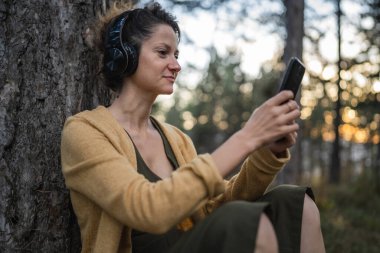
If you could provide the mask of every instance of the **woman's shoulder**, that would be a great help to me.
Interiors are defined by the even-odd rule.
[[[97,125],[101,124],[105,124],[116,123],[115,121],[106,107],[100,105],[93,109],[89,110],[85,110],[68,117],[65,122],[78,121],[83,121],[88,122],[88,123]]]
[[[68,117],[67,120],[80,120],[80,119],[84,120],[88,120],[90,121],[95,120],[99,118],[104,118],[104,117],[107,113],[107,108],[103,106],[97,106],[96,108],[88,110],[81,111]]]
[[[64,129],[69,127],[74,128],[81,128],[85,127],[86,128],[95,129],[98,131],[105,133],[113,132],[113,133],[122,131],[123,130],[116,121],[106,107],[102,106],[98,106],[91,110],[85,110],[71,116],[67,118],[65,122]]]

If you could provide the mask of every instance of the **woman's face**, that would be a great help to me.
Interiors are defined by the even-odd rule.
[[[142,43],[139,56],[139,61],[137,70],[130,78],[131,81],[141,89],[154,95],[165,94],[171,94],[173,91],[173,85],[178,73],[181,69],[181,68],[177,60],[179,52],[178,51],[178,42],[177,37],[172,28],[168,25],[161,24],[156,26],[153,33],[150,38],[149,38]]]

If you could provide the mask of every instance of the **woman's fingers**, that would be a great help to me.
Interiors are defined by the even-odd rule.
[[[294,121],[299,118],[301,114],[299,109],[297,108],[298,109],[294,109],[286,113],[284,113],[280,115],[279,116],[280,123],[284,123],[289,124],[296,122]]]
[[[280,134],[284,135],[285,133],[285,135],[299,130],[299,125],[296,123],[291,123],[293,124],[288,124],[282,125],[282,127],[280,129]]]
[[[299,107],[297,103],[293,100],[288,100],[288,101],[284,103],[279,106],[278,107],[278,113],[279,115],[283,114],[287,114],[293,112],[295,110],[299,110]]]
[[[253,142],[259,143],[259,146],[268,144],[284,137],[287,137],[286,143],[282,143],[281,146],[293,145],[295,141],[295,137],[290,133],[296,132],[299,128],[298,124],[295,122],[300,116],[300,112],[298,104],[293,99],[293,93],[289,91],[283,91],[265,102],[264,104],[255,110],[250,119],[245,126],[244,130],[247,134],[246,136]]]
[[[272,108],[272,113],[274,113],[273,117],[274,116],[278,116],[292,112],[294,110],[298,110],[299,108],[298,104],[292,99],[293,97],[293,93],[289,91],[282,91],[282,92],[273,97],[268,100],[263,104],[268,108]]]
[[[288,148],[292,147],[296,142],[297,136],[297,132],[295,131],[286,135],[282,138],[274,142],[270,143],[268,147],[269,147],[272,152],[276,154],[281,153],[282,153]]]
[[[289,148],[295,144],[297,139],[297,132],[293,132],[289,134],[287,140],[286,147]]]
[[[266,103],[268,103],[270,105],[274,106],[283,104],[290,100],[292,100],[294,96],[292,92],[287,90],[284,90],[273,97],[269,99],[268,99]]]

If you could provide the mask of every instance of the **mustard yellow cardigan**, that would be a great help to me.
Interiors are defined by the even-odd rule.
[[[159,123],[172,148],[180,166],[171,177],[152,184],[136,171],[136,157],[133,145],[129,137],[121,126],[105,107],[100,106],[93,110],[82,112],[68,118],[65,123],[62,134],[61,149],[61,158],[63,174],[70,193],[72,204],[77,217],[81,232],[82,252],[97,252],[101,253],[126,252],[131,253],[131,228],[152,233],[163,233],[190,216],[193,222],[197,222],[223,202],[238,199],[251,201],[262,195],[277,173],[289,158],[289,152],[287,158],[278,159],[268,150],[264,148],[253,153],[247,158],[238,174],[228,181],[223,180],[216,168],[212,158],[209,154],[197,155],[192,143],[188,136],[175,127],[165,123]]]

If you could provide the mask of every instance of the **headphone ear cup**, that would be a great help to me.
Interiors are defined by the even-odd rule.
[[[124,73],[127,75],[131,75],[136,71],[138,63],[138,54],[136,49],[134,48],[136,47],[131,46],[126,43],[123,43],[123,46],[124,52],[126,56],[125,62],[126,64]]]
[[[108,75],[113,76],[120,75],[124,72],[125,68],[125,63],[126,63],[124,54],[123,53],[120,49],[116,48],[108,48],[105,53],[104,56],[104,69],[107,74]]]
[[[103,69],[105,73],[108,77],[115,78],[121,78],[126,75],[128,76],[134,73],[137,68],[138,60],[138,53],[136,49],[128,44],[122,42],[123,35],[122,34],[122,30],[130,12],[131,11],[126,11],[110,22],[106,35],[105,40],[105,44],[106,46],[104,54],[103,63]]]

